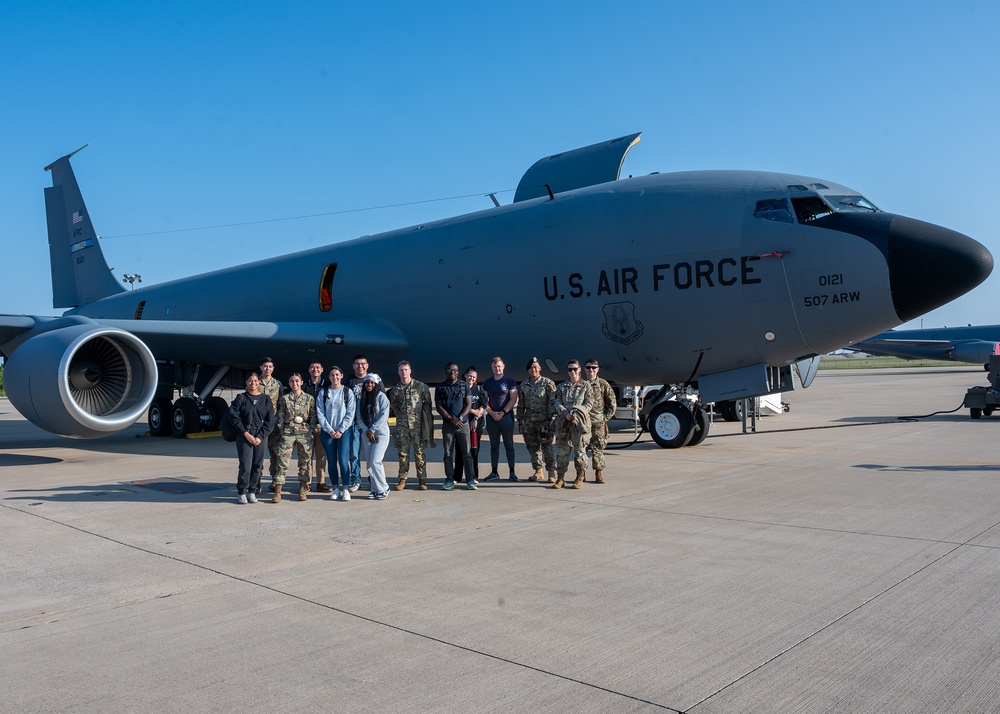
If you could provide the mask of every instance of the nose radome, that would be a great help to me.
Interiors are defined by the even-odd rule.
[[[989,276],[993,268],[993,257],[985,247],[970,237],[952,230],[918,220],[896,215],[890,224],[887,254],[891,293],[895,310],[900,320],[906,322],[949,302],[978,286]]]

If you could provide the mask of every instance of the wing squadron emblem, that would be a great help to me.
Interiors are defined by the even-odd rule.
[[[644,329],[642,323],[637,321],[634,314],[635,306],[631,301],[606,304],[603,308],[605,319],[603,326],[603,333],[608,339],[625,345],[629,345],[641,337]]]

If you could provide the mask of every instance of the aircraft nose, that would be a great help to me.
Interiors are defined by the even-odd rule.
[[[892,218],[889,228],[886,256],[890,278],[890,286],[894,307],[899,319],[905,322],[947,303],[973,289],[989,276],[993,268],[993,257],[985,247],[970,237],[952,230],[914,219],[897,215]]]

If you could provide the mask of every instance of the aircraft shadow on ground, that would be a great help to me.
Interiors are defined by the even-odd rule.
[[[123,482],[93,485],[77,485],[48,489],[18,489],[9,491],[4,501],[26,501],[28,506],[50,502],[86,502],[90,501],[155,503],[160,502],[235,502],[235,483],[204,482],[173,478],[160,478],[142,482]]]

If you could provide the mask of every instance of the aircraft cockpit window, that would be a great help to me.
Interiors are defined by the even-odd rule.
[[[833,196],[829,195],[824,197],[837,212],[878,212],[880,209],[862,196],[858,195],[847,195]]]
[[[792,203],[794,207],[796,216],[799,222],[804,224],[833,213],[830,207],[818,196],[802,196],[792,198]]]
[[[326,266],[323,272],[319,294],[319,306],[321,311],[328,312],[332,309],[332,286],[337,264],[333,263]]]
[[[761,219],[788,223],[794,223],[787,199],[781,198],[779,199],[768,199],[757,201],[754,212],[754,216]]]

